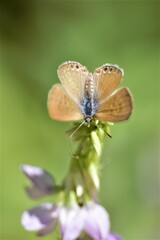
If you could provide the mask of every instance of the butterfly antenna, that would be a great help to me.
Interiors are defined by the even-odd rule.
[[[73,136],[79,129],[85,122],[85,119],[75,130],[69,137],[70,140]]]
[[[105,134],[106,133],[111,139],[112,137],[109,133],[104,130]]]
[[[102,128],[102,129],[108,136],[108,137],[112,138],[112,136]],[[101,128],[97,125],[97,126],[99,129]]]

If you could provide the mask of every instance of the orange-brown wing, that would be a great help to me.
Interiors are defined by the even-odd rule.
[[[89,73],[86,67],[77,62],[69,61],[60,65],[58,69],[58,76],[65,90],[72,99],[79,105],[81,100],[82,99],[84,94],[85,84],[87,78],[89,74]]]
[[[122,69],[117,66],[119,65],[117,65],[106,64],[96,69],[95,70],[93,74],[94,83],[95,87],[95,97],[98,99],[99,103],[100,104],[107,100],[110,96],[115,90],[120,83],[122,79],[123,75],[123,71]]]
[[[120,122],[128,119],[130,116],[132,112],[132,97],[128,89],[126,88],[122,88],[119,90],[114,94],[105,102],[102,103],[99,108],[95,116],[98,120],[103,121],[116,122]]]
[[[56,120],[63,121],[72,121],[79,120],[83,118],[83,116],[79,109],[78,108],[77,104],[70,98],[63,88],[61,84],[55,84],[51,89],[48,96],[48,110],[50,117]]]

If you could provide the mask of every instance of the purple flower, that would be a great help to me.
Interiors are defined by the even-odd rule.
[[[38,231],[37,235],[42,236],[46,235],[53,231],[55,227],[57,222],[59,222],[62,236],[63,240],[74,240],[79,237],[80,237],[82,232],[86,233],[92,238],[96,240],[121,240],[121,238],[114,234],[110,232],[110,223],[109,216],[105,209],[102,206],[92,201],[87,203],[81,207],[75,202],[71,204],[66,206],[61,204],[54,205],[50,203],[46,203],[41,205],[37,207],[24,212],[22,216],[21,222],[25,229],[29,231]],[[54,191],[55,183],[51,175],[42,169],[26,165],[23,165],[21,168],[24,173],[32,181],[33,185],[30,189],[35,189],[36,192],[40,192],[42,194],[36,196],[36,198],[39,197],[50,194]],[[32,192],[30,190],[27,191],[32,198],[36,194],[30,194]]]
[[[86,212],[86,216],[85,227],[85,232],[86,232],[94,239],[98,239],[100,240],[107,239],[109,233],[110,227],[110,223],[109,216],[105,209],[101,206],[92,202],[92,203],[85,205],[84,208]]]
[[[53,177],[46,171],[40,168],[28,165],[23,165],[22,164],[21,169],[24,173],[31,181],[33,185],[30,187],[26,187],[26,190],[29,196],[34,199],[38,199],[43,197],[44,196],[49,195],[53,193],[55,188],[55,181]]]
[[[54,205],[50,203],[46,203],[46,204],[41,205],[38,207],[28,210],[23,213],[21,222],[25,229],[29,231],[39,231],[38,234],[39,236],[43,236],[50,233],[50,232],[54,230],[56,223],[59,211],[59,208],[52,206]]]
[[[62,234],[63,240],[69,240],[67,239],[73,240],[79,237],[84,227],[84,222],[85,218],[84,214],[82,210],[77,204],[74,204],[70,206],[63,206],[60,211],[59,216],[59,220],[61,228],[61,232]]]
[[[103,240],[108,240],[109,230],[110,225],[109,218],[108,214],[104,208],[97,204],[92,202],[90,202],[80,208],[78,205],[73,206],[69,208],[64,207],[60,210],[60,214],[59,218],[62,231],[62,235],[64,240],[73,239],[75,239],[80,236],[81,232],[83,231],[85,232],[94,239]]]

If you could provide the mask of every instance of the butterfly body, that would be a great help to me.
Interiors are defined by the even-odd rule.
[[[82,98],[80,106],[81,110],[82,114],[83,113],[85,121],[89,124],[90,123],[91,123],[94,116],[97,111],[98,107],[98,102],[94,95],[94,85],[93,78],[92,74],[89,74],[88,78],[86,80],[84,87],[84,96]]]
[[[85,121],[87,122],[91,122],[98,108],[98,106],[97,102],[93,99],[85,99],[85,97],[82,101],[82,104],[81,109],[83,110],[81,110],[84,116]]]
[[[132,110],[132,98],[130,92],[127,88],[122,88],[117,91],[115,91],[117,87],[120,83],[122,79],[123,75],[123,70],[116,65],[106,64],[99,68],[95,69],[93,74],[88,71],[86,67],[77,62],[68,61],[59,66],[58,70],[58,74],[61,84],[55,84],[52,88],[49,93],[48,100],[48,107],[49,113],[52,118],[56,120],[63,121],[73,121],[83,119],[87,122],[89,126],[93,118],[106,122],[118,122],[126,120],[130,117]]]

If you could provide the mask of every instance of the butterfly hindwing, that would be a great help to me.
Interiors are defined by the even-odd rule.
[[[62,85],[60,84],[55,84],[51,89],[48,96],[48,110],[49,114],[53,119],[61,121],[73,121],[83,119],[83,116],[79,109],[77,105],[70,97],[65,91]]]
[[[107,100],[100,105],[98,110],[95,116],[98,120],[103,121],[115,122],[119,122],[127,120],[131,114],[132,110],[132,99],[130,91],[126,88],[122,88],[119,90],[114,94]]]

